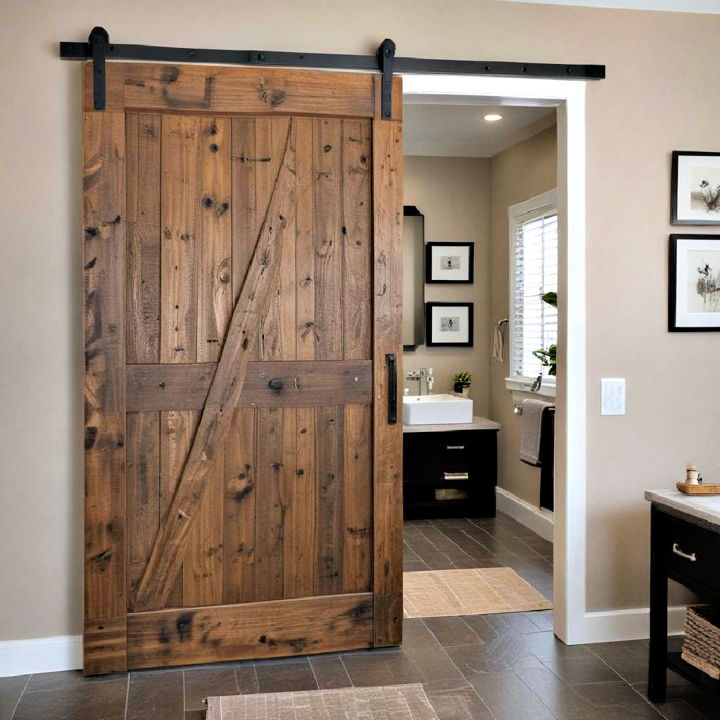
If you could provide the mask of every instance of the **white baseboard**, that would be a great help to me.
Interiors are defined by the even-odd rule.
[[[552,543],[554,528],[553,513],[547,510],[536,507],[515,495],[500,487],[496,487],[496,493],[497,509],[535,532],[546,540]]]
[[[78,669],[82,667],[82,636],[62,636],[4,641],[0,641],[0,677]]]
[[[628,640],[645,639],[649,637],[649,608],[638,608],[609,611],[591,612],[585,614],[582,643],[610,642]],[[683,634],[686,608],[682,606],[668,607],[668,634],[673,635]]]

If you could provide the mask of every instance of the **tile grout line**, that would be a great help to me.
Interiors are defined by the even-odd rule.
[[[127,720],[128,716],[129,706],[129,702],[130,680],[131,675],[128,671],[126,680],[127,680],[126,694],[125,703],[124,716],[124,720]]]
[[[436,528],[443,536],[463,553],[469,559],[474,562],[478,562],[467,551],[456,543],[453,539],[446,535],[444,531],[440,528]]]
[[[186,699],[186,687],[185,670],[182,670],[182,682],[183,704],[183,716],[187,712]],[[236,680],[237,684],[237,675],[235,673]]]
[[[316,688],[318,691],[321,690],[319,682],[316,674],[314,669],[311,657],[308,657],[308,662],[316,684]]]
[[[33,674],[29,674],[26,682],[18,698],[13,707],[9,720],[13,720],[13,719],[21,701],[26,691]]]
[[[459,668],[453,659],[439,641],[435,635],[426,624],[425,619],[421,617],[420,619],[423,625],[433,638],[443,654],[446,656],[452,665],[460,674],[478,698],[482,704],[487,710],[493,720],[497,720],[497,718],[485,701],[474,686]]]
[[[341,664],[347,675],[349,682],[350,680],[351,687],[355,687],[354,683],[350,674],[344,662],[344,660],[342,654],[340,654],[339,657]]]
[[[613,668],[600,656],[592,649],[592,645],[588,644],[587,646],[591,653],[603,663],[607,667],[618,675],[625,684],[631,688],[631,690],[641,697],[645,702],[649,706],[657,712],[659,716],[668,720],[667,716],[660,711],[646,696],[633,687],[632,683],[619,672]]]

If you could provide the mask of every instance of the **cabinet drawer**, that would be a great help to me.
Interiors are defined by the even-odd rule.
[[[430,433],[407,433],[404,438],[406,481],[415,482],[434,482],[456,479],[458,474],[466,474],[468,479],[479,479],[487,475],[494,479],[495,467],[495,433],[472,431],[450,431]]]
[[[720,534],[695,525],[687,521],[664,514],[663,552],[670,572],[677,572],[714,589],[720,588]]]

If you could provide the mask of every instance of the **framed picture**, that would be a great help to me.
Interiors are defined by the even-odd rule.
[[[720,225],[720,153],[681,151],[674,151],[672,155],[671,212],[671,224],[676,225]]]
[[[720,331],[720,235],[705,235],[675,234],[670,236],[669,277],[669,332],[687,331]]]
[[[426,283],[458,283],[469,284],[473,283],[474,255],[474,243],[428,242],[426,246]]]
[[[471,347],[473,343],[473,303],[433,302],[427,302],[426,307],[426,345],[431,346],[454,346]]]

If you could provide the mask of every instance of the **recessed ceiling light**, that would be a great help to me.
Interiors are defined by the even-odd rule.
[[[488,114],[484,116],[484,120],[491,123],[499,121],[503,119],[503,116],[499,114],[493,113],[492,114]]]

